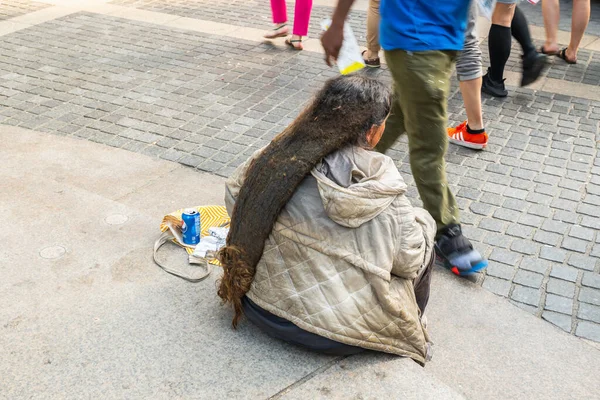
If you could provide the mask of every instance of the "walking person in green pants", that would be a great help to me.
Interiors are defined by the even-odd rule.
[[[487,267],[487,262],[462,233],[459,218],[459,208],[447,182],[444,157],[448,146],[447,123],[447,101],[453,64],[458,51],[462,49],[467,21],[467,16],[471,0],[381,0],[380,42],[385,52],[386,61],[393,78],[396,97],[382,140],[376,150],[386,152],[403,132],[408,134],[411,169],[424,207],[433,217],[437,223],[436,252],[452,272],[458,275],[470,275]],[[343,25],[354,0],[339,0],[333,15],[331,26],[321,39],[329,66],[337,58],[343,39]]]

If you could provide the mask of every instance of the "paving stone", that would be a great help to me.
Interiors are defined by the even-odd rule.
[[[489,259],[495,261],[512,266],[516,266],[521,259],[520,255],[513,252],[502,249],[494,249]]]
[[[179,160],[180,163],[194,168],[198,166],[204,162],[205,158],[200,157],[193,155],[187,155],[185,156]]]
[[[581,302],[587,303],[595,305],[600,305],[600,290],[588,287],[582,287],[580,290],[578,299]]]
[[[513,238],[504,234],[491,232],[486,234],[483,241],[487,244],[496,248],[508,249],[513,241]]]
[[[533,204],[528,208],[527,213],[545,218],[549,218],[551,214],[551,210],[547,207],[543,205],[537,204]]]
[[[535,227],[540,227],[544,221],[544,219],[540,217],[534,216],[535,215],[524,214],[519,218],[518,222],[524,225]]]
[[[541,298],[542,291],[538,289],[517,285],[515,285],[510,297],[515,301],[536,307],[539,305]]]
[[[586,272],[583,274],[582,285],[598,289],[600,289],[600,274],[594,273]]]
[[[535,232],[533,228],[531,227],[518,224],[514,223],[516,224],[511,224],[506,231],[506,235],[508,235],[525,239],[526,238],[531,238]]]
[[[521,269],[527,270],[539,273],[545,275],[551,268],[551,264],[549,261],[543,260],[537,257],[528,256],[523,258],[519,266],[520,270]]]
[[[592,247],[592,251],[590,253],[591,256],[600,258],[600,245],[595,245]]]
[[[564,250],[561,250],[554,247],[544,246],[540,250],[540,257],[544,259],[561,263],[565,261],[567,254]]]
[[[169,161],[177,161],[187,155],[186,154],[186,153],[176,150],[172,149],[167,149],[160,157]]]
[[[535,233],[533,240],[537,242],[551,246],[558,246],[561,241],[562,239],[563,241],[563,236],[558,234],[549,232],[543,231],[540,230]]]
[[[526,201],[513,198],[507,198],[501,197],[504,201],[502,204],[503,207],[510,210],[520,211],[524,211],[528,209],[530,205],[530,203]]]
[[[521,285],[539,289],[541,286],[544,276],[541,274],[524,270],[518,270],[513,280],[513,282],[517,283]]]
[[[481,215],[492,215],[496,208],[487,204],[475,202],[469,206],[470,211],[471,211],[476,214]]]
[[[487,276],[483,283],[483,287],[488,290],[496,294],[504,297],[508,297],[511,287],[511,282],[507,280],[493,277],[494,276]]]
[[[494,212],[493,217],[499,219],[507,221],[515,222],[516,221],[521,217],[522,213],[512,210],[502,209],[504,208],[499,208]]]
[[[502,194],[506,188],[505,186],[489,182],[485,182],[482,187],[482,191],[498,194]]]
[[[600,306],[597,306],[585,303],[580,303],[578,312],[577,316],[581,319],[594,322],[596,323],[600,323]]]
[[[540,245],[528,240],[515,239],[512,243],[510,249],[516,252],[528,255],[533,255],[539,253]]]
[[[563,248],[581,253],[586,253],[587,249],[589,245],[589,242],[569,237],[567,237],[563,239],[561,247]]]
[[[548,220],[547,218],[543,223],[541,228],[546,231],[553,232],[559,234],[564,235],[569,228],[569,225],[559,221]]]
[[[576,207],[578,213],[594,217],[596,217],[600,216],[600,206],[588,204],[580,204]]]
[[[220,163],[213,160],[207,160],[199,166],[197,167],[196,168],[202,171],[207,172],[214,173],[224,168],[225,164]]]
[[[576,224],[579,220],[579,216],[580,215],[575,212],[568,211],[562,210],[555,210],[553,215],[552,218],[553,220],[560,221],[571,224]]]
[[[478,226],[482,229],[488,230],[494,232],[502,232],[505,224],[500,220],[498,220],[490,218],[483,218],[480,222]]]
[[[552,294],[547,294],[544,309],[569,315],[570,316],[573,311],[573,299],[566,298],[561,296],[559,296]]]
[[[575,293],[575,284],[570,282],[554,278],[549,278],[547,285],[547,292],[556,294],[565,297],[569,298],[573,298]]]
[[[521,200],[525,199],[528,193],[528,191],[511,187],[505,190],[504,193],[505,196],[517,199],[521,199]]]
[[[491,261],[490,261],[489,265],[486,270],[486,274],[493,277],[500,278],[507,280],[512,280],[514,275],[516,271],[516,268],[503,264]]]
[[[578,275],[579,271],[577,269],[561,265],[554,265],[551,271],[550,276],[556,278],[571,282],[576,282]]]
[[[580,337],[581,337],[598,342],[600,342],[600,324],[593,323],[591,322],[584,321],[580,322],[579,321],[575,334]]]
[[[597,263],[596,259],[591,257],[579,254],[571,254],[569,257],[568,264],[574,267],[582,270],[591,271],[595,269]]]
[[[565,331],[570,333],[571,331],[572,323],[571,316],[563,314],[550,311],[544,311],[542,314],[542,318],[550,322]]]
[[[590,241],[594,239],[594,232],[592,229],[586,228],[583,227],[578,225],[574,225],[569,232],[569,236],[580,239]]]
[[[518,302],[513,300],[509,300],[511,304],[512,304],[525,311],[533,315],[537,316],[538,312],[538,308],[537,306],[533,306]]]
[[[478,200],[481,195],[481,191],[477,190],[471,188],[463,187],[457,192],[457,196],[472,200]]]

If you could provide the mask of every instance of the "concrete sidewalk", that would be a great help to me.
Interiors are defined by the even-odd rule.
[[[35,398],[227,399],[302,398],[402,398],[406,399],[489,398],[525,399],[540,398],[594,398],[600,391],[597,375],[600,351],[589,344],[554,327],[480,287],[439,270],[435,272],[428,318],[434,345],[434,358],[423,370],[410,360],[374,353],[344,359],[315,355],[270,339],[247,322],[236,332],[230,328],[230,311],[220,305],[215,290],[218,269],[203,283],[190,284],[164,273],[152,262],[152,247],[162,215],[180,207],[222,203],[223,180],[176,164],[82,140],[43,134],[19,128],[0,126],[0,211],[5,224],[0,236],[0,298],[0,397],[8,399]],[[171,263],[185,265],[185,254],[173,246],[162,253]]]

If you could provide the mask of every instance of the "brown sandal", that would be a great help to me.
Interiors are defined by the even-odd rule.
[[[299,50],[297,51],[303,50],[302,39],[286,39],[285,42],[288,46],[292,47],[295,50]]]
[[[368,50],[364,50],[361,54],[362,54],[363,58],[364,61],[366,66],[372,68],[380,68],[381,66],[381,62],[379,57],[370,59],[365,58],[365,54],[367,51]]]

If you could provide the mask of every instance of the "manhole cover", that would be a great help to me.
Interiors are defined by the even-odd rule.
[[[39,254],[42,258],[47,259],[54,259],[58,258],[62,256],[66,253],[66,249],[64,247],[60,246],[50,246],[52,247],[47,247],[41,250]]]
[[[109,216],[105,218],[105,222],[108,224],[113,225],[119,225],[125,223],[128,219],[128,217],[124,215],[119,214],[115,214]]]

